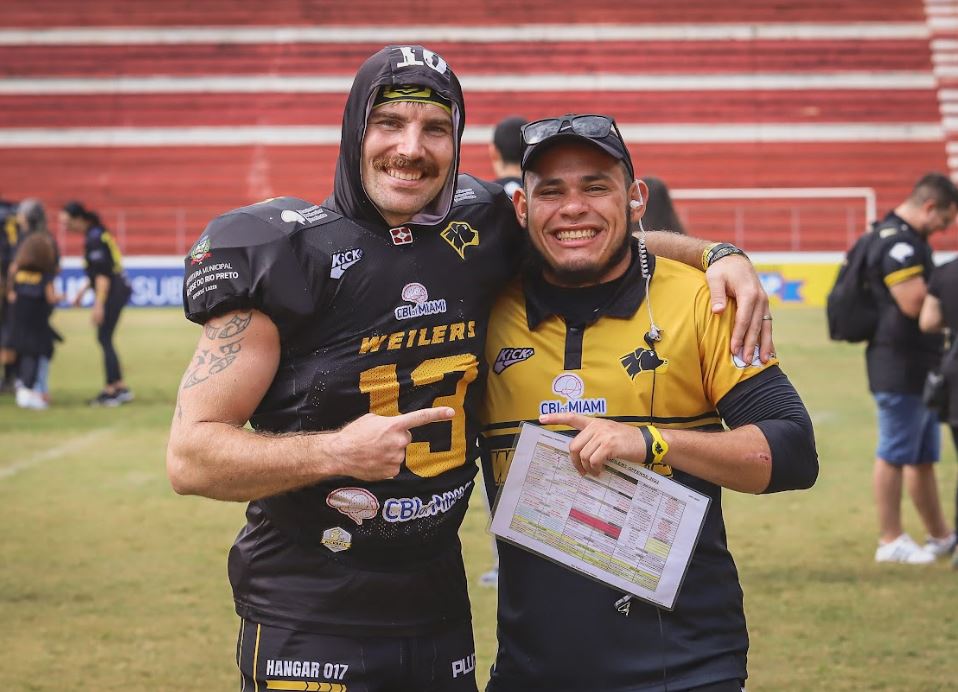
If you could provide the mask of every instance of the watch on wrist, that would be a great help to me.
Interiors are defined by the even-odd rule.
[[[717,261],[725,257],[732,255],[739,255],[747,258],[746,253],[735,245],[728,243],[718,243],[709,247],[705,252],[703,264],[706,270]]]

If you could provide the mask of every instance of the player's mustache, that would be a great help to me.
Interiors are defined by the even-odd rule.
[[[411,158],[401,155],[385,156],[373,160],[372,164],[374,169],[380,171],[385,171],[389,169],[410,170],[415,170],[421,172],[423,176],[434,177],[438,176],[439,170],[436,164],[423,158]]]

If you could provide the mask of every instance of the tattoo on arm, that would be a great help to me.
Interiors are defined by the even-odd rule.
[[[212,320],[204,326],[204,333],[209,341],[227,341],[221,345],[214,344],[214,348],[198,349],[194,355],[194,359],[181,384],[181,389],[187,389],[203,382],[226,369],[236,360],[242,348],[243,333],[251,323],[252,313],[239,313],[224,321]]]
[[[235,314],[227,321],[212,320],[204,326],[204,331],[207,338],[211,340],[218,339],[228,339],[236,337],[245,330],[251,322],[252,316],[252,312]]]

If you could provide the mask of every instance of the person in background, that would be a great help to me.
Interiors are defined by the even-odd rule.
[[[87,291],[92,287],[94,291],[94,301],[92,311],[92,320],[97,330],[97,338],[103,352],[106,384],[101,392],[88,402],[90,405],[115,407],[133,400],[133,394],[124,381],[119,359],[113,343],[113,338],[123,308],[129,300],[132,291],[123,273],[121,253],[112,235],[108,232],[97,214],[84,208],[79,202],[73,201],[66,204],[61,211],[61,221],[69,232],[84,234],[84,259],[87,282],[78,292],[73,301],[74,306],[80,306]]]
[[[643,220],[645,228],[650,231],[663,230],[682,234],[686,234],[685,228],[674,207],[668,186],[661,179],[650,176],[642,178],[648,189],[648,208]]]
[[[866,350],[868,382],[878,410],[878,440],[873,469],[873,483],[879,523],[879,541],[874,560],[884,563],[927,564],[955,549],[955,534],[944,518],[938,492],[934,466],[940,454],[940,434],[937,416],[926,408],[921,396],[928,371],[937,365],[940,355],[941,337],[921,333],[917,320],[927,292],[927,282],[934,266],[928,237],[949,227],[958,215],[958,190],[947,176],[930,172],[916,183],[911,193],[873,229],[878,237],[872,242],[865,268],[875,291],[879,314],[878,324]],[[928,535],[921,546],[904,531],[901,519],[902,486],[906,487]]]
[[[502,186],[510,200],[514,193],[521,185],[520,157],[521,149],[520,130],[528,121],[520,116],[510,116],[500,121],[496,126],[493,133],[493,140],[489,146],[489,152],[496,178],[494,182]]]
[[[61,339],[49,323],[53,309],[62,297],[56,293],[53,283],[58,267],[58,259],[55,246],[46,232],[33,232],[22,239],[12,264],[8,295],[13,327],[11,344],[18,356],[18,376],[16,403],[20,408],[42,410],[48,407],[46,379],[54,348],[54,342]]]
[[[58,244],[49,230],[45,210],[41,202],[34,198],[26,198],[17,206],[16,220],[19,231],[19,242],[10,266],[11,283],[21,265],[20,258],[20,250],[30,239],[32,247],[47,246],[43,249],[30,251],[34,257],[42,257],[44,279],[51,282],[59,272],[60,256]],[[45,402],[49,404],[49,389],[48,385],[50,358],[40,355],[34,389],[41,394]],[[54,332],[56,340],[62,340],[60,336]],[[52,257],[52,261],[46,261],[47,256]]]
[[[2,369],[0,376],[0,393],[11,393],[15,390],[16,370],[16,355],[10,346],[12,332],[11,315],[7,302],[8,291],[4,288],[0,292],[0,365]],[[18,243],[19,231],[16,218],[17,203],[0,199],[0,287],[8,286],[9,267]]]
[[[947,328],[953,341],[958,338],[958,258],[935,268],[928,285],[928,292],[923,302],[919,316],[919,326],[922,331],[928,333],[938,333]],[[953,443],[958,451],[958,359],[952,358],[942,369],[949,393],[946,421],[951,431]],[[955,526],[958,526],[958,487],[956,487],[955,500]],[[958,568],[958,556],[952,560],[952,567]]]
[[[502,186],[510,200],[521,185],[521,129],[528,121],[520,116],[510,116],[500,121],[494,129],[493,140],[489,146],[489,152],[496,178],[494,182]],[[480,585],[497,589],[498,583],[499,559],[495,538],[492,542],[493,566],[480,576]],[[487,503],[491,508],[491,500],[485,492],[487,484],[483,483],[482,487]]]

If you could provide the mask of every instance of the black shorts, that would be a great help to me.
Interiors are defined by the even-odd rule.
[[[475,665],[475,649],[470,621],[443,631],[426,635],[397,637],[360,637],[310,633],[262,625],[242,619],[237,646],[237,663],[241,673],[240,689],[244,692],[254,692],[279,689],[321,690],[328,692],[476,692]]]

